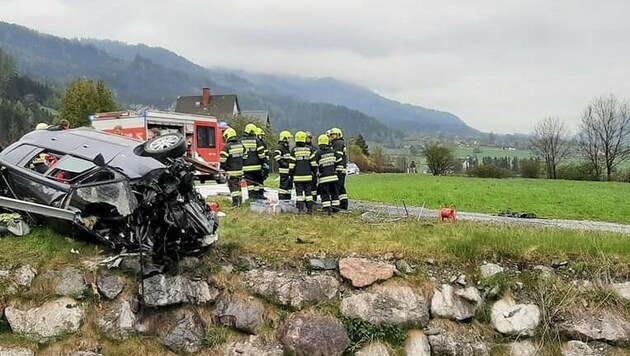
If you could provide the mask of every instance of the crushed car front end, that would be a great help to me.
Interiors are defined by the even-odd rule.
[[[116,249],[147,252],[158,260],[186,255],[201,254],[218,239],[218,220],[194,186],[195,167],[180,156],[169,157],[162,155],[159,160],[143,154],[142,142],[87,129],[37,133],[30,133],[0,153],[0,196],[38,205],[40,209],[32,212],[42,219],[60,220],[57,214],[46,214],[45,207],[71,212],[77,217],[72,222],[74,230],[90,236]],[[34,171],[32,163],[43,155],[53,155],[56,161],[41,172]]]

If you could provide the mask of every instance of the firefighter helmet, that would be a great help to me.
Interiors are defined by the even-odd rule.
[[[41,122],[36,125],[35,130],[46,130],[49,126],[48,124]]]
[[[232,128],[228,128],[224,131],[223,136],[225,140],[228,140],[232,138],[236,137],[236,131]]]
[[[337,128],[331,128],[330,131],[331,134],[335,134],[339,137],[337,138],[342,138],[343,136],[341,129]]]
[[[324,134],[323,134],[318,137],[318,145],[329,145],[330,142],[328,136]]]
[[[256,135],[258,132],[258,128],[255,124],[251,123],[250,123],[246,125],[244,131],[247,134]]]
[[[285,130],[285,131],[280,132],[279,137],[279,141],[282,141],[287,140],[287,141],[292,138],[292,134],[288,131]]]
[[[295,140],[296,144],[297,142],[306,143],[307,137],[306,133],[302,131],[297,131],[295,135]]]
[[[257,132],[258,136],[261,136],[262,137],[266,135],[266,133],[263,128],[259,127],[257,127]]]

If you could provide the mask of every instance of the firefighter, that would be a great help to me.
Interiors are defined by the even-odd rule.
[[[302,131],[298,131],[295,135],[295,141],[296,145],[291,151],[290,173],[294,181],[297,199],[296,206],[299,212],[304,212],[305,207],[307,213],[312,214],[314,202],[311,193],[313,177],[316,174],[317,166],[315,162],[315,155],[306,143],[306,133]]]
[[[318,149],[315,155],[315,160],[317,165],[319,182],[318,187],[321,198],[323,210],[329,214],[335,213],[339,211],[338,180],[336,169],[337,165],[341,162],[342,158],[330,145],[329,139],[327,135],[320,135],[317,141],[318,145]]]
[[[307,136],[306,144],[310,147],[313,154],[317,152],[317,147],[313,142],[313,136],[309,130],[305,132]],[[317,201],[318,189],[318,180],[316,175],[315,174],[314,179],[312,182],[312,188],[311,186],[312,191],[311,194],[313,198],[314,203],[315,202]]]
[[[341,129],[337,128],[333,128],[329,130],[332,143],[332,147],[336,152],[337,154],[341,156],[341,161],[337,165],[336,169],[338,177],[338,190],[341,210],[348,210],[348,196],[346,190],[345,184],[347,169],[347,151],[345,143],[343,139],[343,135]]]
[[[244,178],[247,182],[249,199],[264,199],[264,195],[262,193],[262,185],[263,167],[268,165],[267,156],[265,151],[265,147],[261,140],[257,137],[258,133],[258,127],[254,124],[250,123],[245,126],[244,133],[240,141],[246,149],[247,155],[243,163]]]
[[[257,136],[263,144],[265,153],[265,159],[267,163],[263,164],[261,172],[262,172],[259,183],[260,190],[259,195],[264,199],[264,195],[265,191],[264,186],[264,181],[268,178],[270,169],[270,165],[269,163],[270,159],[269,152],[268,148],[264,140],[266,133],[261,127],[257,127]]]
[[[228,174],[227,184],[232,198],[232,207],[239,207],[242,203],[241,181],[243,174],[243,163],[247,153],[242,143],[238,140],[236,132],[233,128],[228,128],[224,131],[223,135],[225,143],[220,155],[220,168]]]
[[[274,160],[278,163],[280,179],[278,193],[279,200],[290,200],[293,183],[292,178],[289,172],[290,163],[293,163],[288,141],[293,137],[289,131],[282,131],[279,135],[278,147],[274,153]]]

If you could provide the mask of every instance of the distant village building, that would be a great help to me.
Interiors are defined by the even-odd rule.
[[[227,95],[212,95],[210,89],[211,88],[202,88],[202,96],[182,96],[177,99],[174,112],[201,115],[213,116],[220,120],[229,120],[241,114],[237,96],[233,94]]]
[[[245,117],[249,119],[254,123],[260,126],[270,129],[271,125],[270,114],[268,110],[259,110],[241,111],[237,95],[232,94],[228,95],[212,95],[210,88],[202,88],[202,96],[182,96],[177,99],[174,110],[175,112],[199,115],[204,115],[216,117],[219,121],[229,121],[236,117]]]
[[[271,128],[271,123],[270,114],[268,110],[252,110],[250,111],[242,111],[241,116],[249,119],[256,124],[261,127],[267,128]]]

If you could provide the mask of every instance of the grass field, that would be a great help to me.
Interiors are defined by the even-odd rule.
[[[347,178],[347,188],[351,199],[386,202],[402,204],[403,199],[407,205],[420,206],[425,202],[428,209],[454,205],[461,211],[490,213],[494,214],[510,208],[516,211],[534,212],[541,218],[580,219],[630,223],[630,187],[627,183],[607,182],[590,182],[536,179],[487,179],[463,177],[437,177],[421,174],[366,174]]]

